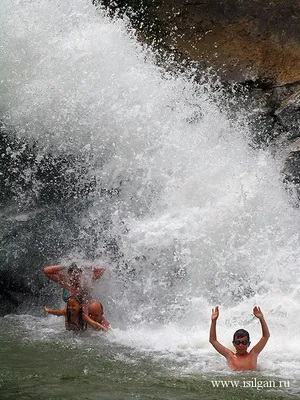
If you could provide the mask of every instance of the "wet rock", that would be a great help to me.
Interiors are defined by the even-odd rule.
[[[300,82],[300,71],[298,67],[300,59],[300,4],[291,0],[283,2],[280,0],[254,1],[242,0],[187,0],[183,2],[178,0],[116,0],[112,2],[108,0],[92,0],[94,6],[103,5],[107,7],[112,15],[121,16],[127,14],[138,31],[141,39],[154,43],[159,43],[160,48],[168,49],[183,59],[198,62],[200,67],[214,67],[222,81],[238,82],[247,85],[277,92],[285,91],[285,85],[289,90],[289,86]]]
[[[291,193],[295,192],[297,197],[300,198],[300,139],[295,144],[295,150],[290,152],[285,160],[282,172],[283,173],[284,181],[288,189]]]
[[[294,140],[300,136],[300,89],[285,99],[275,111],[275,115],[278,123],[285,129],[285,140]]]
[[[291,0],[282,1],[280,0],[254,1],[244,0],[187,0],[183,2],[178,0],[142,0],[138,2],[134,0],[117,0],[113,2],[103,0],[104,5],[108,6],[113,13],[127,11],[136,27],[140,28],[147,35],[152,34],[167,46],[181,53],[185,57],[199,62],[205,67],[215,67],[222,79],[240,82],[260,80],[269,85],[283,85],[300,81],[300,71],[298,67],[300,60],[300,4]],[[93,0],[94,4],[100,1]]]
[[[22,139],[17,138],[16,134],[3,124],[0,124],[0,184],[1,188],[0,199],[0,206],[4,206],[13,202],[17,203],[24,208],[58,203],[64,201],[69,201],[73,199],[85,198],[92,193],[96,185],[95,177],[89,175],[88,167],[84,155],[80,154],[77,156],[70,154],[56,154],[44,153],[38,147],[36,143],[31,144]]]
[[[96,188],[96,180],[90,172],[91,166],[83,154],[74,155],[66,154],[45,153],[35,145],[17,137],[15,133],[4,125],[0,126],[0,240],[1,244],[0,253],[0,315],[15,311],[25,304],[29,305],[52,294],[48,289],[49,283],[42,271],[43,266],[54,263],[58,263],[60,259],[73,252],[85,254],[88,259],[98,258],[102,255],[97,252],[99,242],[104,243],[103,248],[112,253],[117,251],[112,242],[107,240],[106,233],[109,223],[109,216],[103,217],[101,227],[95,225],[95,236],[91,226],[84,228],[80,225],[80,218],[86,212],[93,200],[93,196],[102,198],[107,197],[110,201],[119,194],[119,188]]]
[[[105,0],[92,0],[95,5],[104,4],[113,15],[121,16],[125,13],[129,17],[141,40],[148,42],[174,56],[173,60],[178,60],[177,66],[184,60],[185,66],[192,62],[201,77],[204,69],[208,67],[216,73],[223,85],[227,86],[227,93],[234,90],[236,95],[236,84],[240,85],[243,96],[238,95],[240,107],[247,111],[249,119],[249,126],[253,135],[253,146],[283,145],[299,136],[298,129],[299,121],[297,104],[292,104],[292,97],[300,87],[300,71],[298,67],[300,62],[300,4],[291,0],[283,2],[280,0],[254,1],[242,0],[187,0],[183,2],[178,0],[139,0],[116,0],[112,2]],[[230,115],[234,114],[233,101],[227,109]],[[282,103],[289,97],[288,104]],[[229,85],[235,85],[233,90]]]

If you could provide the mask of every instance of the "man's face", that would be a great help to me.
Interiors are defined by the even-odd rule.
[[[79,284],[81,279],[82,273],[80,270],[75,270],[77,271],[73,271],[69,274],[70,280],[70,282],[75,285]]]
[[[100,321],[102,318],[102,313],[98,312],[92,312],[94,313],[89,313],[89,317],[95,321]]]
[[[99,304],[95,303],[94,303],[90,305],[89,310],[89,317],[95,321],[101,321],[101,320],[103,316],[103,310]]]
[[[239,354],[246,354],[247,352],[248,347],[250,346],[250,342],[248,340],[246,336],[238,338],[235,337],[233,342],[232,342],[236,350],[236,353]]]

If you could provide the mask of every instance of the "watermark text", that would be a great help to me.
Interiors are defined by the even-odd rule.
[[[211,381],[212,386],[215,388],[254,388],[258,390],[260,390],[266,388],[290,388],[290,381],[288,380],[282,380],[278,381],[272,380],[260,380],[256,378],[254,378],[250,380],[219,380]]]

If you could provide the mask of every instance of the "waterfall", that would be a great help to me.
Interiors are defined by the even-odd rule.
[[[47,155],[72,157],[72,165],[63,171],[78,180],[94,181],[83,210],[74,215],[77,234],[66,252],[59,255],[61,261],[75,258],[87,263],[97,261],[107,263],[107,272],[96,287],[96,293],[103,302],[114,324],[131,333],[120,339],[127,343],[160,349],[204,346],[206,352],[210,348],[207,339],[211,308],[220,305],[219,337],[229,345],[234,328],[244,327],[253,333],[253,342],[260,338],[259,322],[252,317],[253,305],[261,306],[274,338],[266,351],[265,365],[273,372],[269,359],[280,365],[280,355],[295,360],[294,347],[283,339],[287,333],[298,339],[300,282],[298,273],[300,216],[284,189],[280,174],[280,162],[266,150],[252,149],[244,115],[237,121],[231,121],[220,105],[224,93],[210,80],[209,73],[203,71],[203,80],[196,80],[191,69],[184,73],[175,73],[156,65],[154,52],[139,42],[126,20],[112,20],[86,0],[33,0],[29,1],[3,0],[0,19],[2,27],[1,118],[4,125],[16,134],[17,139],[35,144],[35,164]],[[33,172],[33,164],[26,172],[32,184],[32,191],[39,193],[41,182]],[[82,200],[77,192],[71,200],[76,203]],[[25,193],[15,193],[21,198]]]

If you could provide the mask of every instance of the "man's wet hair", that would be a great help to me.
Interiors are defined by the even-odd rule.
[[[249,331],[247,331],[243,329],[240,329],[236,331],[233,336],[233,342],[236,339],[244,337],[247,337],[248,342],[250,342],[250,336],[248,332]]]
[[[67,271],[69,274],[75,272],[82,272],[82,269],[80,267],[79,268],[75,262],[73,263],[72,263],[69,267]]]

